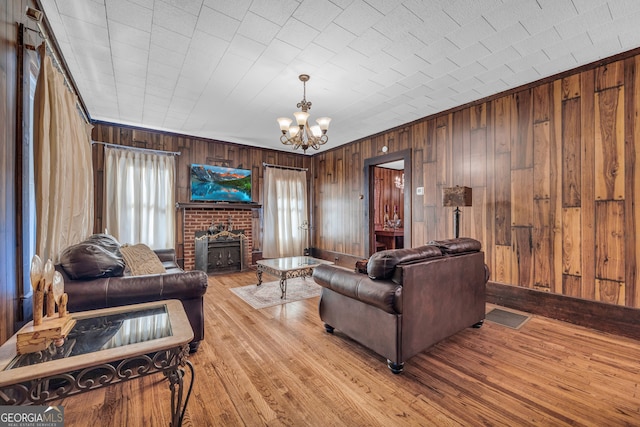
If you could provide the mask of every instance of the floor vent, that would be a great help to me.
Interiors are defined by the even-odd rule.
[[[530,316],[520,314],[496,308],[489,311],[486,315],[486,320],[514,329],[518,329],[524,325],[530,318]]]

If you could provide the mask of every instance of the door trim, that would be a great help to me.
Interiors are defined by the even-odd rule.
[[[405,187],[404,196],[404,247],[408,248],[412,247],[411,239],[412,189],[412,149],[406,149],[400,151],[386,154],[370,158],[364,160],[364,183],[365,211],[364,213],[366,222],[364,241],[364,252],[366,257],[371,256],[375,250],[375,244],[374,217],[369,213],[374,211],[374,191],[375,187],[374,172],[374,168],[378,165],[399,160],[404,160]]]

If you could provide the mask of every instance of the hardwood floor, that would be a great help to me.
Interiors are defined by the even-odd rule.
[[[210,277],[205,303],[206,318],[205,340],[197,353],[189,357],[196,369],[195,384],[184,422],[184,426],[405,426],[538,425],[547,426],[576,425],[595,426],[640,425],[640,342],[534,316],[519,331],[489,322],[479,329],[469,328],[410,359],[401,375],[391,374],[382,358],[339,333],[331,335],[325,332],[317,312],[318,297],[256,311],[230,292],[229,288],[256,283],[254,272]],[[65,399],[54,403],[65,405],[65,426],[168,426],[170,391],[163,376],[156,375]]]

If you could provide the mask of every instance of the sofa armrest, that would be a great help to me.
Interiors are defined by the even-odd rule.
[[[77,311],[130,304],[168,299],[190,299],[201,298],[206,292],[208,283],[206,273],[199,271],[184,272],[139,276],[127,276],[106,278],[84,281],[80,280],[65,282],[65,290],[69,296],[68,307],[70,311]]]
[[[158,257],[165,268],[167,270],[178,268],[177,259],[175,251],[172,247],[168,249],[155,249],[154,251]]]
[[[331,265],[320,265],[314,269],[313,278],[316,283],[323,287],[346,296],[379,308],[389,313],[402,313],[402,297],[401,299],[402,286],[396,284],[389,280],[373,280],[366,275]]]

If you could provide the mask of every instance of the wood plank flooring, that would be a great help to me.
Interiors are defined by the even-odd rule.
[[[337,332],[333,336],[325,332],[317,312],[318,297],[256,311],[232,293],[229,288],[255,283],[255,273],[248,272],[222,276],[211,276],[205,302],[206,320],[205,340],[197,353],[189,357],[196,369],[195,384],[184,422],[185,426],[521,426],[611,426],[640,425],[640,342],[534,316],[519,331],[488,322],[480,329],[467,329],[409,360],[402,375],[391,374],[382,358]],[[163,375],[156,375],[65,399],[54,403],[65,405],[65,426],[168,426],[170,393]]]

